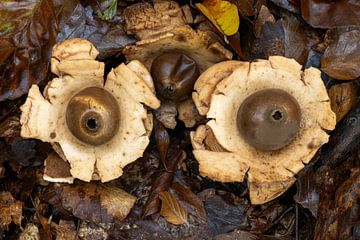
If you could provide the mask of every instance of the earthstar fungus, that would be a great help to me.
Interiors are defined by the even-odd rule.
[[[270,201],[285,192],[295,181],[295,175],[309,162],[320,147],[328,141],[329,136],[327,132],[334,129],[336,122],[336,118],[330,107],[329,98],[318,69],[311,68],[301,71],[302,66],[294,60],[279,56],[273,56],[268,59],[255,62],[225,61],[212,66],[199,77],[195,84],[193,95],[193,99],[200,114],[207,117],[208,121],[205,125],[200,125],[191,135],[194,156],[198,161],[201,174],[218,181],[225,182],[242,182],[246,177],[250,193],[250,199],[253,204],[260,204]]]
[[[172,101],[176,104],[176,108],[169,109],[169,105],[162,105],[157,111],[158,119],[168,128],[174,128],[176,124],[174,115],[168,116],[169,111],[173,112],[182,108],[181,120],[184,120],[186,126],[193,127],[199,115],[192,112],[183,112],[189,109],[189,102],[184,103],[184,100],[191,99],[191,93],[195,81],[199,75],[201,73],[214,64],[226,60],[232,59],[232,53],[225,48],[216,38],[207,31],[195,30],[187,24],[185,14],[176,1],[154,1],[154,5],[147,3],[142,3],[134,4],[126,8],[123,15],[125,20],[127,32],[135,35],[138,40],[135,45],[125,47],[123,51],[128,61],[136,59],[140,61],[150,70],[154,80],[157,94],[164,100]],[[180,106],[185,103],[187,106]]]
[[[48,83],[42,95],[38,86],[34,85],[30,89],[27,100],[21,108],[21,136],[27,138],[36,138],[42,141],[52,143],[54,149],[62,159],[69,162],[71,177],[80,179],[84,181],[99,180],[106,182],[121,176],[123,167],[141,157],[149,142],[149,138],[152,128],[152,115],[145,106],[154,109],[160,107],[160,102],[155,95],[155,91],[151,76],[145,67],[138,61],[134,60],[127,64],[122,64],[110,71],[104,83],[104,63],[95,60],[98,53],[95,47],[89,41],[81,39],[69,39],[54,46],[51,62],[52,72],[59,76]]]

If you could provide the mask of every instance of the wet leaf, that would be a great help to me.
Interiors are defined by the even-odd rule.
[[[65,1],[62,7],[62,11],[60,17],[60,25],[59,23],[60,32],[57,37],[57,41],[73,38],[83,38],[88,40],[93,43],[100,52],[99,59],[104,59],[121,53],[124,46],[135,43],[135,39],[125,33],[121,24],[114,22],[103,21],[95,17],[93,8],[90,6],[83,6],[79,0],[72,1]]]
[[[12,222],[19,226],[21,225],[22,216],[23,204],[23,203],[14,199],[12,195],[8,192],[0,192],[0,213],[1,211],[0,218],[0,230],[4,230],[8,228],[8,225]]]
[[[199,200],[201,199],[189,189],[185,187],[179,183],[176,182],[172,184],[171,188],[176,191],[181,200],[182,200],[191,205],[195,208],[199,215],[199,217],[205,220],[206,218],[206,214],[203,201]]]
[[[235,204],[232,198],[239,199],[231,194],[222,196],[217,195],[214,189],[207,189],[200,193],[199,192],[199,197],[204,201],[205,209],[207,214],[207,218],[208,226],[212,233],[216,235],[232,231],[239,228],[240,229],[248,227],[249,223],[246,212],[250,209],[246,202],[240,200],[240,203]]]
[[[176,147],[170,147],[167,159],[166,160],[166,166],[168,167],[168,171],[164,170],[158,174],[155,180],[152,185],[149,196],[145,205],[143,209],[143,217],[149,216],[160,211],[161,203],[159,196],[160,192],[167,191],[171,185],[174,177],[174,173],[177,168],[178,163],[183,159],[183,152],[180,148]]]
[[[166,170],[169,171],[169,170],[166,165],[166,160],[168,149],[170,142],[169,134],[165,128],[162,123],[155,119],[154,124],[155,138],[157,146],[157,148],[159,152],[160,158]]]
[[[348,83],[338,84],[337,84],[331,87],[328,93],[329,93],[329,97],[331,102],[331,107],[332,109],[335,113],[337,122],[338,122],[356,105],[357,101],[357,88],[355,84],[351,82]]]
[[[322,60],[322,64],[321,68],[325,73],[334,78],[342,80],[351,80],[360,77],[360,28],[359,28],[344,32],[335,37],[334,41],[329,45],[324,54]]]
[[[178,200],[174,197],[174,195],[169,192],[164,191],[159,194],[159,198],[161,199],[162,203],[160,213],[161,217],[162,216],[169,222],[175,225],[179,225],[187,223],[187,214],[183,207],[179,204]]]
[[[359,125],[360,117],[360,106],[358,103],[337,125],[335,130],[332,133],[327,144],[322,147],[321,154],[316,162],[319,164],[325,164],[333,167],[341,165],[347,160],[349,156],[354,155],[353,152],[358,150],[358,147],[360,143],[360,123]]]
[[[15,99],[21,96],[27,92],[31,84],[37,84],[45,80],[48,73],[49,63],[52,47],[56,42],[56,36],[58,28],[58,20],[57,16],[58,12],[55,8],[52,0],[26,0],[22,1],[2,1],[0,4],[0,102],[9,99]]]
[[[275,23],[275,19],[273,15],[272,15],[267,7],[263,5],[261,8],[257,18],[254,23],[254,31],[255,37],[259,38],[261,35],[263,25],[267,22],[274,23]]]
[[[296,183],[297,187],[297,192],[294,198],[295,201],[300,204],[305,208],[309,209],[313,215],[314,216],[316,217],[318,208],[319,200],[319,194],[317,189],[316,178],[316,173],[313,169],[309,168],[302,171],[297,179]]]
[[[228,36],[236,34],[238,30],[240,22],[237,6],[228,1],[222,0],[204,0],[202,4],[197,2],[195,5],[218,29],[221,32],[225,35]]]
[[[285,16],[274,23],[267,21],[266,20],[261,28],[260,37],[253,42],[253,58],[263,58],[267,59],[269,56],[276,55],[287,56],[285,57],[293,58],[301,64],[305,64],[306,63],[310,47],[319,41],[314,32],[314,30],[306,28],[293,16]],[[261,26],[257,26],[258,29]]]
[[[89,183],[77,182],[73,185],[65,184],[52,184],[47,187],[42,197],[43,200],[48,202],[64,212],[69,211],[75,216],[83,220],[95,223],[107,223],[115,221],[121,221],[127,216],[136,200],[136,198],[119,188],[113,187],[109,187],[100,183],[94,182]]]
[[[300,0],[272,0],[270,1],[276,4],[276,5],[289,11],[294,13],[299,14],[300,12],[299,5],[300,7]]]
[[[308,23],[314,27],[319,28],[333,28],[345,26],[356,26],[360,25],[360,2],[357,0],[338,0],[334,1],[324,0],[301,0],[301,12],[303,17]]]

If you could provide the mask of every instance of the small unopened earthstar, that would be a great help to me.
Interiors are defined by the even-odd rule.
[[[270,201],[284,193],[295,181],[295,176],[312,158],[320,147],[327,142],[329,137],[328,132],[334,129],[336,124],[335,113],[331,111],[329,98],[318,69],[309,68],[302,72],[301,67],[295,60],[279,56],[273,56],[268,59],[255,62],[225,61],[212,66],[199,77],[194,85],[193,99],[200,114],[208,119],[207,123],[198,127],[191,135],[194,156],[199,161],[200,174],[221,182],[241,182],[247,180],[249,188],[250,199],[253,204],[260,204]]]
[[[141,2],[127,7],[124,11],[124,20],[127,32],[135,35],[138,40],[135,45],[130,45],[125,47],[123,52],[127,60],[140,60],[151,72],[154,81],[157,94],[162,101],[162,105],[156,112],[156,116],[159,121],[163,123],[165,127],[174,129],[177,123],[175,117],[178,113],[178,118],[185,123],[185,127],[193,127],[199,118],[202,119],[198,114],[191,99],[191,95],[195,81],[201,73],[214,64],[226,60],[232,59],[232,53],[223,46],[220,39],[210,31],[193,29],[189,24],[187,16],[192,16],[190,11],[186,15],[186,12],[177,2],[166,0],[164,1],[156,1],[152,4],[147,2]]]
[[[72,182],[75,177],[83,181],[100,180],[105,183],[122,175],[122,169],[128,164],[141,157],[149,142],[149,136],[152,130],[152,115],[147,109],[157,109],[160,105],[160,101],[156,98],[154,85],[151,77],[146,67],[136,60],[132,61],[126,65],[122,64],[111,70],[104,82],[104,63],[95,60],[99,52],[89,41],[81,39],[69,39],[54,46],[51,61],[51,71],[58,76],[49,82],[41,95],[38,85],[32,85],[25,103],[21,108],[21,136],[27,138],[36,138],[42,141],[51,143],[58,156],[50,155],[45,164],[45,180],[60,182]],[[64,169],[66,164],[55,163],[60,159],[69,163],[70,171]],[[60,173],[56,177],[56,169]],[[53,173],[53,177],[46,174]],[[59,171],[60,166],[63,171]]]

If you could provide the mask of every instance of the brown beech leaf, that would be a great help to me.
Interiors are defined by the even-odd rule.
[[[179,203],[178,201],[172,193],[166,191],[159,193],[159,196],[162,202],[160,213],[160,215],[164,217],[167,221],[175,225],[179,225],[187,223],[187,213],[184,209]]]
[[[249,226],[249,222],[247,213],[251,208],[248,203],[244,200],[237,197],[232,194],[221,191],[217,191],[214,189],[211,188],[204,190],[198,194],[199,198],[203,200],[207,216],[207,220],[208,226],[211,232],[216,235],[229,232],[238,229],[243,229]]]
[[[294,13],[299,14],[300,12],[300,0],[272,0],[270,1],[276,4],[276,5],[289,11]]]
[[[254,40],[252,52],[253,52],[252,58],[267,58],[273,55],[280,55],[295,59],[301,64],[305,64],[311,47],[313,45],[319,40],[316,37],[312,38],[314,31],[301,25],[300,21],[293,16],[285,16],[275,22],[267,21],[263,21],[263,25],[257,24],[256,29],[261,28],[260,36]]]
[[[97,59],[104,59],[115,55],[121,52],[124,46],[135,43],[135,39],[132,37],[127,35],[123,29],[123,25],[113,22],[103,21],[95,16],[94,9],[90,6],[83,6],[79,0],[74,0],[72,1],[64,1],[61,13],[59,17],[61,22],[59,24],[60,32],[57,37],[57,41],[61,41],[72,38],[83,38],[88,40],[94,44],[100,53]],[[95,9],[96,12],[99,9]]]
[[[48,74],[49,62],[53,45],[56,43],[56,37],[58,26],[57,10],[55,8],[52,0],[33,0],[13,1],[0,1],[0,102],[9,99],[15,99],[26,93],[32,84],[36,84],[44,80]]]
[[[266,22],[275,23],[275,19],[273,15],[270,12],[268,8],[264,5],[262,6],[261,7],[257,18],[254,22],[254,33],[257,38],[259,38],[261,34],[262,28],[265,23]]]
[[[321,69],[327,74],[332,77],[336,79],[345,80],[350,80],[358,78],[360,75],[360,28],[349,30],[337,35],[332,43],[328,47],[323,55]]]
[[[195,208],[199,215],[202,219],[206,219],[206,214],[204,204],[202,200],[200,200],[200,198],[189,189],[185,187],[179,183],[178,182],[174,182],[171,187],[172,189],[176,191],[176,192],[180,198],[180,200],[182,200],[193,206]]]
[[[329,91],[329,95],[331,103],[331,107],[332,109],[335,113],[337,122],[338,122],[354,107],[357,102],[357,88],[354,83],[350,82],[349,83],[337,84],[332,86]]]
[[[333,28],[345,26],[355,26],[360,25],[360,0],[337,0],[333,1],[325,0],[301,0],[301,12],[303,17],[308,23],[314,27],[319,28]]]
[[[156,139],[157,148],[159,152],[160,158],[166,170],[169,171],[166,165],[166,160],[168,149],[170,142],[170,138],[168,133],[162,123],[155,119],[154,123],[155,141]]]
[[[149,216],[156,213],[160,211],[161,202],[159,198],[159,193],[168,190],[172,183],[173,179],[174,173],[177,168],[178,163],[183,159],[183,151],[178,147],[172,146],[169,150],[168,156],[166,160],[166,166],[168,167],[168,171],[164,170],[158,174],[155,180],[152,185],[148,199],[144,206],[142,215],[144,217]]]
[[[70,211],[74,216],[83,220],[95,223],[108,223],[122,220],[128,215],[136,200],[136,198],[119,188],[107,186],[103,184],[95,182],[88,183],[78,182],[74,182],[76,183],[71,185],[67,184],[50,184],[46,189],[42,197],[43,200],[48,202],[62,212]]]

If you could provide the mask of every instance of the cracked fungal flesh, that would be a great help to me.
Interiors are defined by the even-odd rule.
[[[154,85],[151,77],[145,66],[135,60],[126,65],[122,64],[111,70],[104,84],[104,63],[94,60],[99,53],[89,41],[81,39],[69,39],[58,44],[54,47],[51,62],[51,69],[58,77],[49,82],[41,95],[38,85],[33,85],[30,89],[27,100],[21,108],[21,136],[27,138],[36,138],[52,144],[55,151],[60,155],[62,159],[69,162],[71,175],[76,178],[86,181],[98,179],[105,182],[121,176],[123,167],[141,157],[149,142],[149,138],[152,128],[152,116],[144,106],[154,109],[160,107],[160,101],[156,98]]]
[[[302,72],[301,67],[295,60],[273,55],[267,60],[260,60],[256,62],[227,61],[216,64],[200,75],[194,86],[193,99],[199,113],[208,119],[207,125],[200,125],[191,135],[194,156],[198,161],[201,174],[218,181],[225,182],[244,181],[245,177],[248,183],[251,202],[255,204],[265,203],[277,197],[287,190],[295,181],[295,175],[310,161],[320,146],[327,142],[329,137],[327,131],[333,130],[336,123],[335,114],[331,111],[329,99],[318,69],[310,68]]]

